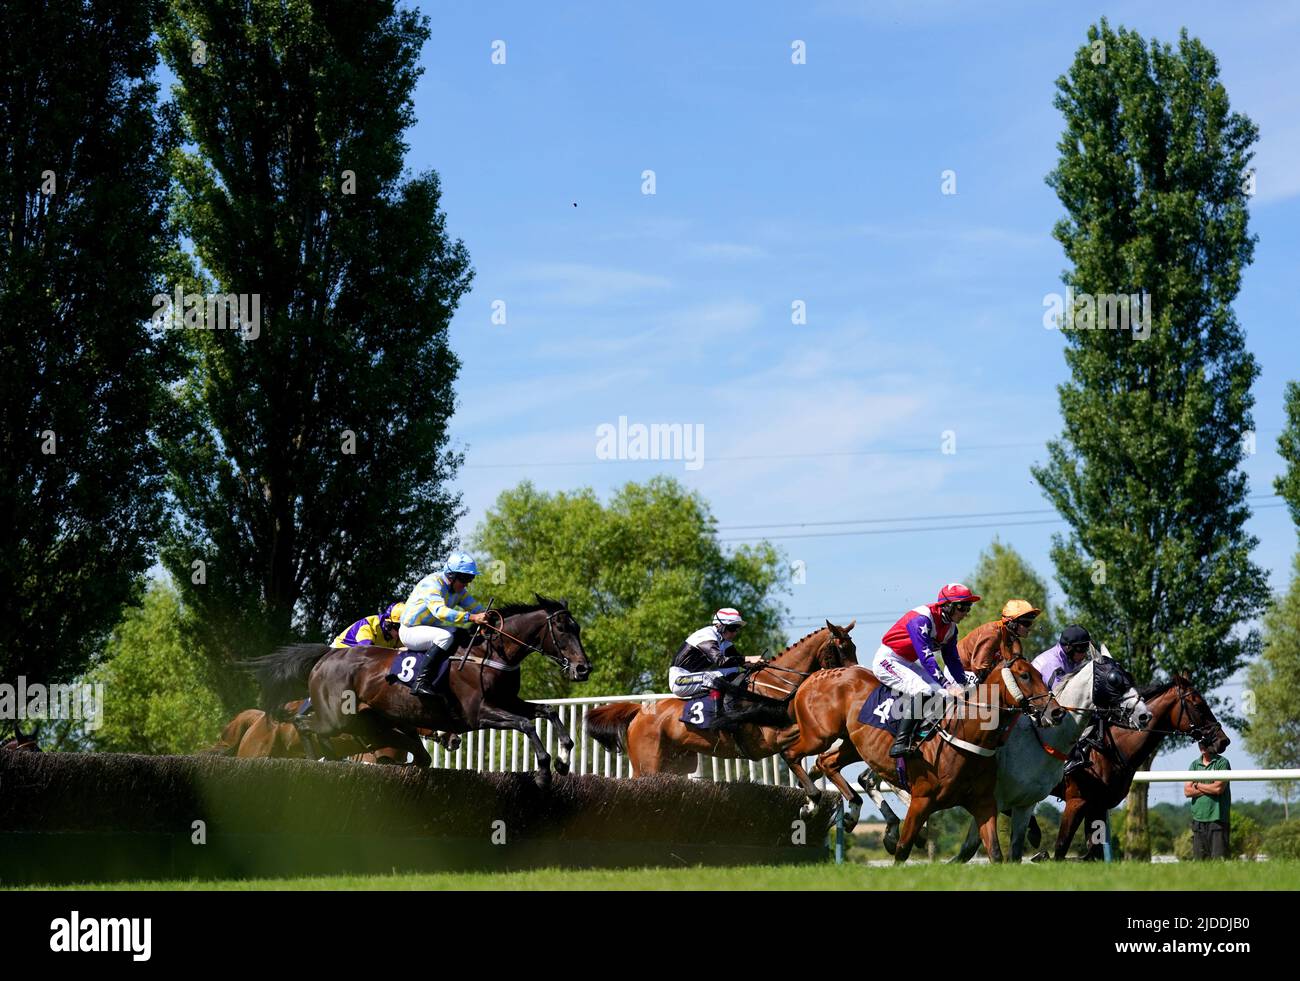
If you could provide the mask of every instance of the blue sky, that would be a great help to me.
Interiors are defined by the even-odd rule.
[[[1043,328],[1043,295],[1059,290],[1064,257],[1049,231],[1063,210],[1042,178],[1053,167],[1061,121],[1052,104],[1055,82],[1098,17],[1172,43],[1183,25],[1216,52],[1233,106],[1261,126],[1251,227],[1260,239],[1236,308],[1263,371],[1255,387],[1258,449],[1247,465],[1253,496],[1272,494],[1284,383],[1300,374],[1287,329],[1300,229],[1300,117],[1295,108],[1300,75],[1293,49],[1300,7],[1272,4],[1052,3],[768,2],[739,4],[425,4],[434,32],[425,50],[408,165],[441,173],[449,230],[469,247],[477,279],[454,319],[451,339],[463,362],[452,430],[467,459],[459,479],[470,531],[500,491],[526,478],[547,491],[589,486],[604,495],[623,482],[668,472],[710,500],[724,539],[765,534],[806,565],[807,581],[788,595],[794,635],[819,617],[859,618],[859,648],[870,652],[888,621],[970,570],[995,531],[1049,576],[1050,512],[941,522],[929,517],[1047,509],[1029,471],[1060,427],[1056,387],[1065,377],[1061,335]],[[682,461],[602,461],[596,457],[596,427],[618,421],[703,425],[705,466],[691,472]],[[1250,522],[1275,590],[1284,586],[1297,539],[1285,510],[1269,499]],[[873,526],[788,527],[789,523],[918,516],[910,525],[999,524],[997,528],[786,539],[782,536]],[[792,41],[806,41],[807,65],[791,65]],[[941,194],[941,172],[956,171],[957,194]],[[791,324],[792,301],[807,303],[807,324]],[[940,453],[943,431],[955,432],[957,453]],[[656,194],[642,194],[642,171],[655,171]],[[492,323],[492,302],[505,301],[507,324]],[[505,41],[506,64],[492,64],[492,43]],[[1239,743],[1228,754],[1239,768],[1249,762]],[[1156,766],[1182,766],[1186,751]]]

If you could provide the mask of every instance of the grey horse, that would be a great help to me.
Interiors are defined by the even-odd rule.
[[[1069,711],[1066,719],[1054,727],[1038,729],[1025,717],[1016,724],[998,755],[997,803],[999,811],[1011,815],[1011,861],[1020,863],[1024,850],[1025,832],[1037,804],[1046,798],[1063,777],[1066,757],[1091,721],[1094,709],[1117,711],[1123,723],[1135,728],[1145,728],[1151,718],[1150,711],[1133,686],[1131,677],[1116,665],[1103,645],[1081,668],[1060,681],[1053,691],[1061,705]],[[980,841],[977,827],[973,819],[965,841],[954,862],[966,862],[979,850]],[[1098,684],[1098,665],[1102,665],[1102,684]]]

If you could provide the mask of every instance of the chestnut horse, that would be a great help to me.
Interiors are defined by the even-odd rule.
[[[1152,714],[1150,724],[1140,730],[1109,728],[1104,752],[1093,749],[1087,766],[1076,769],[1051,791],[1065,801],[1054,858],[1064,860],[1078,826],[1086,819],[1090,829],[1105,820],[1107,812],[1126,799],[1137,770],[1154,756],[1166,735],[1187,734],[1197,741],[1211,740],[1214,753],[1221,753],[1231,743],[1206,701],[1185,676],[1174,675],[1170,681],[1144,686],[1138,693]]]
[[[847,664],[856,664],[856,649],[850,635],[856,620],[842,628],[827,621],[826,627],[819,628],[755,670],[749,681],[750,691],[785,701],[786,707],[773,706],[773,724],[742,723],[733,730],[702,730],[689,727],[680,719],[687,700],[673,697],[650,703],[616,702],[590,710],[586,722],[586,733],[610,751],[623,751],[628,757],[634,777],[663,772],[686,774],[695,771],[697,753],[720,758],[762,759],[779,752],[781,732],[788,728],[790,718],[788,702],[808,676]]]
[[[540,787],[550,785],[552,759],[535,728],[535,718],[549,718],[559,736],[559,753],[554,772],[567,773],[572,741],[554,706],[526,702],[519,698],[521,661],[530,653],[539,652],[560,666],[571,681],[586,681],[591,669],[580,640],[580,627],[563,602],[536,596],[537,604],[512,604],[490,612],[494,619],[472,635],[461,630],[451,655],[444,695],[420,698],[404,685],[388,681],[392,650],[368,647],[332,648],[321,645],[293,645],[245,663],[254,671],[262,690],[263,708],[276,722],[287,718],[281,706],[292,697],[310,694],[314,710],[311,715],[292,718],[312,758],[320,757],[319,738],[349,733],[368,746],[392,746],[400,753],[411,752],[418,766],[427,767],[433,762],[415,731],[419,729],[456,733],[485,728],[519,731],[529,738],[539,765],[534,777]]]
[[[1003,861],[996,831],[997,749],[1020,714],[1027,713],[1046,724],[1058,723],[1065,715],[1031,663],[1020,655],[1004,660],[998,651],[987,650],[976,670],[978,687],[955,699],[939,725],[939,732],[906,759],[905,769],[910,788],[910,801],[894,853],[896,863],[906,862],[918,833],[932,812],[961,805],[979,822],[981,837],[992,862]],[[788,737],[781,753],[809,796],[806,809],[815,808],[819,793],[801,763],[803,757],[821,753],[817,765],[851,803],[861,804],[861,798],[845,781],[839,767],[860,758],[884,781],[898,781],[896,761],[888,755],[894,737],[889,732],[861,722],[857,715],[869,696],[881,684],[867,668],[850,667],[813,676],[794,696],[794,713],[799,729]],[[839,738],[846,751],[829,748]]]
[[[304,758],[305,750],[296,727],[290,722],[274,722],[261,709],[248,709],[240,713],[225,726],[218,743],[203,753],[244,758]],[[391,747],[365,748],[351,736],[341,735],[329,740],[332,757],[345,755],[348,760],[366,763],[405,763],[407,754]],[[459,736],[440,733],[435,738],[453,751],[459,744]],[[305,702],[301,700],[285,704],[285,711],[296,713]],[[435,735],[426,730],[417,730],[423,736]]]

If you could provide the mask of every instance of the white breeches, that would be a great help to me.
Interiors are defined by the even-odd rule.
[[[717,679],[730,677],[739,673],[740,668],[734,667],[696,672],[689,672],[679,667],[669,667],[669,686],[674,696],[681,698],[691,698],[699,695],[714,687]]]
[[[943,688],[930,679],[924,670],[918,663],[905,660],[897,655],[886,645],[881,645],[874,656],[870,668],[873,674],[884,684],[906,695],[927,695],[933,692],[942,692]]]
[[[399,630],[399,637],[404,647],[414,651],[427,651],[436,647],[444,652],[450,650],[455,640],[455,630],[444,627],[430,625],[408,626],[402,625]]]

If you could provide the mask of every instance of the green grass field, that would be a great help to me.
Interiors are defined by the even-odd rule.
[[[959,866],[914,864],[901,868],[855,865],[701,867],[618,870],[583,870],[549,869],[511,873],[465,873],[215,881],[147,881],[71,886],[62,888],[105,890],[159,889],[168,890],[662,890],[702,889],[731,891],[903,889],[960,890],[1294,890],[1300,889],[1300,861],[1274,861],[1189,864],[1047,864],[1012,866]]]

